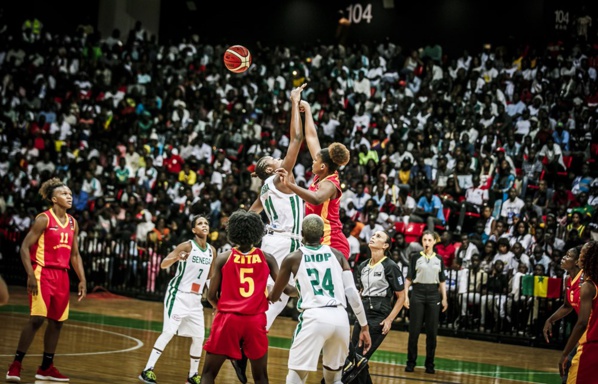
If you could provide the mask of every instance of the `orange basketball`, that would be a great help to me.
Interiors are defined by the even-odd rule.
[[[232,45],[225,51],[223,59],[224,63],[228,70],[235,73],[241,73],[246,71],[250,66],[252,62],[251,52],[245,47],[241,45]]]

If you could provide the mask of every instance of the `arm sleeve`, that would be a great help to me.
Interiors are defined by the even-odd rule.
[[[357,319],[359,323],[362,327],[368,324],[363,305],[358,292],[355,286],[353,275],[351,271],[343,271],[342,276],[343,282],[345,289],[345,294],[349,303],[350,304]]]

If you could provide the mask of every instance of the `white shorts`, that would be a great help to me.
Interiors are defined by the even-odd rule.
[[[350,333],[350,326],[347,311],[343,306],[307,309],[300,314],[298,324],[296,328],[289,354],[288,369],[307,371],[317,371],[320,353],[322,353],[322,365],[334,370],[342,368],[349,351]]]
[[[163,332],[175,334],[180,336],[195,337],[199,337],[203,338],[205,334],[204,325],[204,310],[200,295],[193,293],[189,293],[178,291],[175,299],[172,308],[168,308],[165,301],[164,310]]]
[[[260,248],[262,251],[273,255],[277,262],[279,268],[285,257],[300,246],[300,242],[296,239],[290,237],[286,235],[274,233],[266,235],[262,238],[262,243]],[[280,301],[270,304],[266,313],[267,319],[266,329],[269,330],[277,316],[285,309],[290,297],[283,293],[281,295]],[[268,291],[270,291],[274,285],[274,280],[268,275]],[[289,282],[290,285],[294,286],[294,281],[292,278]]]
[[[282,233],[274,233],[272,234],[267,234],[262,238],[262,242],[260,248],[264,252],[272,254],[278,263],[279,267],[286,256],[299,248],[301,242],[297,239],[291,237]]]

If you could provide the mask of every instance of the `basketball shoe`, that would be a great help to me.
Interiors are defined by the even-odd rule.
[[[70,379],[59,372],[57,368],[52,364],[46,369],[39,367],[35,376],[36,379],[41,380],[53,381],[64,382],[68,382]]]
[[[17,361],[13,361],[9,367],[9,368],[6,375],[6,380],[7,382],[16,383],[20,383],[21,381],[20,376],[22,367],[21,362]]]

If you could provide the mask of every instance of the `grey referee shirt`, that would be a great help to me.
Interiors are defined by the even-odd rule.
[[[423,251],[413,257],[409,265],[407,278],[411,280],[415,284],[438,284],[445,281],[446,279],[443,260],[436,253],[430,258],[426,257]]]
[[[358,287],[361,288],[361,297],[393,297],[395,292],[404,290],[404,280],[401,270],[395,262],[385,257],[374,265],[370,265],[369,259],[358,265]]]

